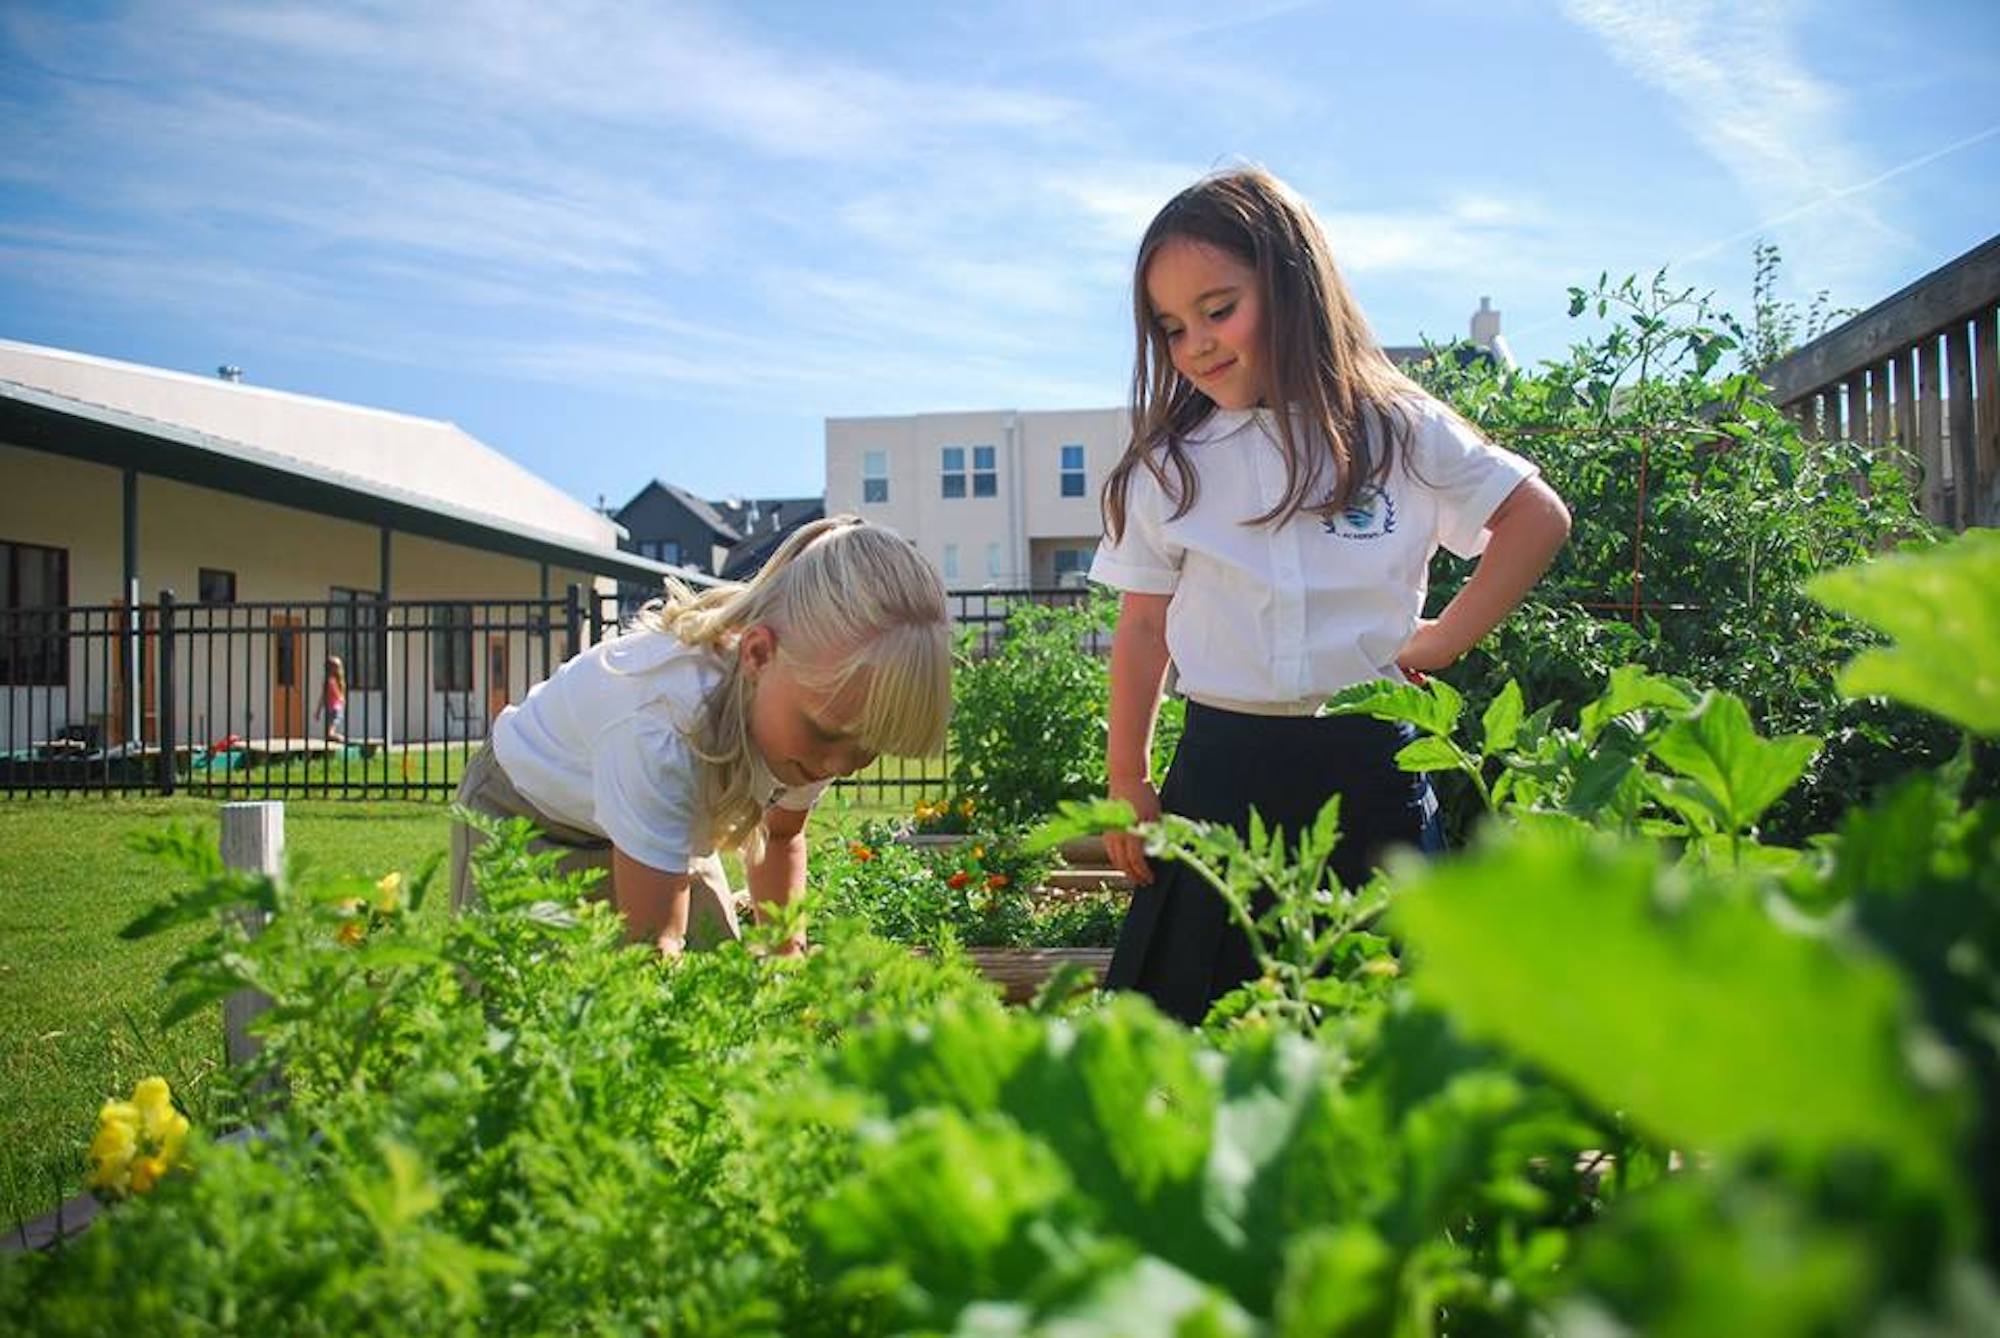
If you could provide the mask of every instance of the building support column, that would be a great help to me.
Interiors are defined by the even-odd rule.
[[[126,626],[123,682],[125,699],[124,734],[129,747],[143,744],[142,659],[143,649],[139,587],[139,553],[138,470],[127,467],[123,472],[122,507],[123,534],[122,595],[126,610]]]
[[[392,592],[392,528],[386,524],[379,527],[378,590],[380,602],[378,619],[382,681],[384,766],[387,766],[387,752],[394,744],[397,733],[395,722],[398,703],[392,688],[395,681],[393,662],[395,640],[390,634],[390,601]]]

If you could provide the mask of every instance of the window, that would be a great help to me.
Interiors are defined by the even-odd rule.
[[[383,608],[377,592],[337,587],[332,587],[329,594],[334,606],[329,612],[327,632],[327,654],[341,657],[349,691],[376,690],[383,686],[383,664],[386,658],[386,630],[383,624]]]
[[[1060,496],[1067,498],[1086,496],[1084,449],[1081,444],[1065,444],[1060,447]]]
[[[1095,554],[1094,548],[1085,547],[1081,548],[1060,548],[1053,551],[1053,571],[1057,587],[1074,588],[1082,586],[1086,580],[1088,571]]]
[[[987,576],[989,580],[997,579],[1001,573],[1001,545],[995,541],[987,544],[986,555]]]
[[[198,570],[198,601],[204,604],[224,604],[236,602],[236,575],[233,571],[203,567]]]
[[[947,580],[957,580],[960,576],[959,549],[957,543],[945,544],[942,553],[942,575]]]
[[[977,498],[988,498],[997,496],[996,450],[992,445],[978,445],[973,447],[973,495]]]
[[[67,549],[0,541],[0,684],[15,686],[61,686],[67,683],[69,665],[65,615],[57,611],[67,604]]]
[[[677,566],[682,562],[680,544],[675,540],[641,540],[638,544],[639,554],[643,557]]]
[[[472,608],[465,604],[443,604],[433,606],[431,613],[431,633],[433,690],[440,692],[470,692],[473,687],[473,653]]]
[[[967,496],[965,464],[965,448],[961,446],[946,446],[941,448],[941,496],[946,499],[961,499]]]
[[[886,504],[889,500],[889,471],[886,451],[872,450],[864,452],[862,478],[863,485],[862,500],[864,504]]]

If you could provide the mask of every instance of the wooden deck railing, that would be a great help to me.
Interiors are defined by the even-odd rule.
[[[1918,473],[1923,511],[1930,520],[1956,529],[2000,525],[2000,236],[1995,237],[1763,370],[1774,399],[1816,437],[1866,443],[1882,453],[1900,453]]]

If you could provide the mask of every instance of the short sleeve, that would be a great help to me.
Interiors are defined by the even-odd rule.
[[[1480,555],[1490,535],[1485,526],[1496,509],[1520,483],[1539,474],[1538,467],[1520,455],[1493,444],[1453,414],[1432,401],[1414,409],[1411,463],[1414,479],[1433,493],[1437,510],[1436,539],[1439,544],[1465,559]]]
[[[1114,542],[1107,533],[1100,543],[1089,572],[1090,581],[1123,591],[1144,594],[1170,594],[1178,587],[1184,550],[1165,535],[1166,498],[1160,481],[1145,467],[1134,469],[1129,476],[1125,522],[1121,536]]]
[[[605,728],[595,741],[592,769],[594,819],[618,850],[648,866],[666,873],[686,873],[697,850],[696,760],[685,738],[665,720],[631,715]]]

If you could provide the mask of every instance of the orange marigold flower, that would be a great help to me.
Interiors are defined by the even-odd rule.
[[[971,881],[971,874],[964,870],[959,870],[950,875],[946,880],[948,887],[954,890],[964,889]]]
[[[352,947],[362,942],[366,934],[366,926],[360,919],[353,919],[342,922],[337,931],[337,940],[345,946]]]
[[[864,863],[875,859],[875,852],[865,844],[854,842],[849,845],[850,854],[856,861]]]
[[[1009,885],[1010,881],[1009,877],[1002,873],[994,873],[987,878],[986,885],[989,890],[996,891],[1003,889]]]

